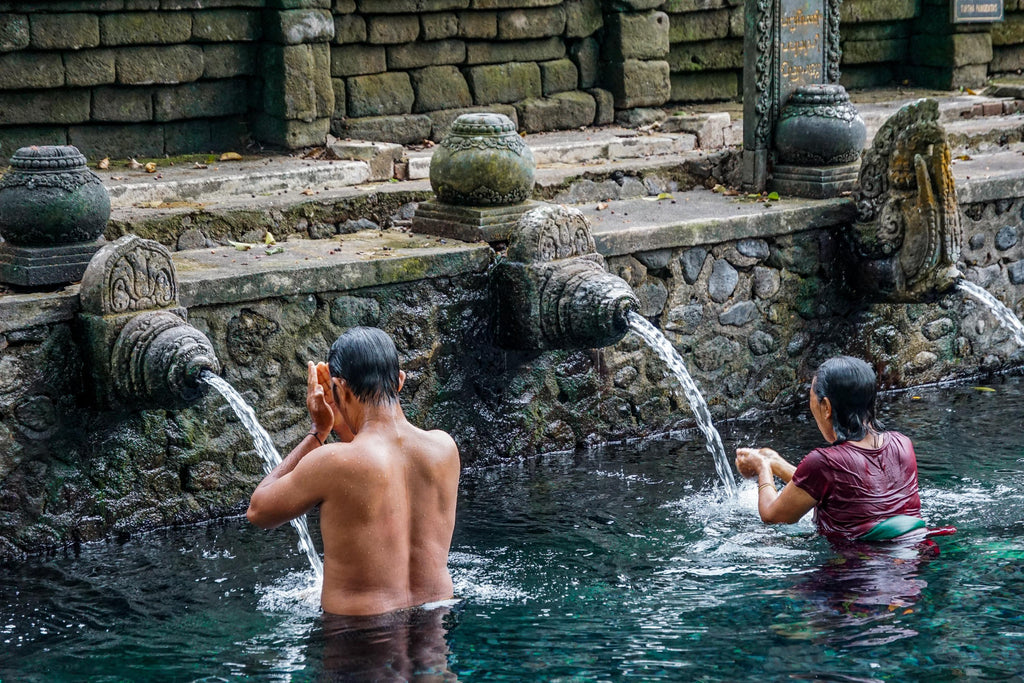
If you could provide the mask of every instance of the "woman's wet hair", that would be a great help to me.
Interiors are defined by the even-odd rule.
[[[870,365],[862,360],[847,356],[837,356],[822,363],[815,372],[812,387],[819,400],[829,398],[832,410],[832,425],[836,435],[835,444],[863,439],[870,431],[880,431],[882,427],[875,417],[876,375]]]
[[[333,344],[328,355],[328,365],[331,377],[343,378],[358,400],[377,405],[397,402],[399,389],[399,362],[397,350],[391,338],[380,329],[369,327],[354,327],[342,334]]]

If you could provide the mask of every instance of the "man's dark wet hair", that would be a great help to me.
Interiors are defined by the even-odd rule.
[[[399,385],[399,362],[397,350],[392,339],[381,329],[370,327],[354,327],[342,334],[333,344],[328,355],[328,365],[331,376],[343,379],[359,400],[375,405],[395,403],[398,399]]]
[[[880,431],[882,427],[875,417],[876,375],[870,365],[862,360],[847,356],[837,356],[822,363],[815,372],[813,384],[814,391],[819,400],[829,398],[832,409],[832,425],[837,437],[834,444],[862,440],[870,431]]]

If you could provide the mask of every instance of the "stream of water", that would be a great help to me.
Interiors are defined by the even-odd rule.
[[[635,312],[630,311],[627,315],[627,320],[631,329],[647,343],[666,364],[679,381],[697,422],[697,426],[706,439],[706,447],[713,459],[715,470],[730,496],[736,496],[737,486],[719,433],[713,424],[710,412],[706,402],[687,369],[680,355],[657,327]]]
[[[964,279],[959,279],[957,283],[957,288],[977,299],[987,306],[1000,322],[1008,328],[1014,336],[1017,344],[1024,347],[1024,325],[1011,310],[985,289]]]
[[[233,409],[237,416],[253,437],[255,447],[263,462],[265,473],[269,474],[282,460],[269,435],[260,424],[253,410],[236,390],[225,380],[210,371],[204,371],[199,379],[218,391]],[[318,581],[323,581],[323,565],[310,536],[305,514],[290,522],[299,537],[298,546],[306,555]]]

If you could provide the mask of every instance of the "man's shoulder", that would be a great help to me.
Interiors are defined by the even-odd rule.
[[[451,435],[441,429],[425,430],[417,427],[413,427],[421,448],[433,456],[439,458],[447,459],[458,458],[458,449],[456,443]]]

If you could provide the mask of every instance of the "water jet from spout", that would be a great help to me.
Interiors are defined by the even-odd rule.
[[[986,305],[997,319],[1011,331],[1018,345],[1024,347],[1024,325],[1011,310],[985,289],[964,279],[958,279],[956,284],[957,289],[974,297]]]
[[[657,327],[634,311],[626,311],[625,316],[630,328],[648,344],[668,366],[681,384],[697,423],[698,428],[705,437],[707,450],[711,454],[716,471],[730,497],[734,497],[737,491],[737,486],[720,436],[713,424],[710,412],[706,402],[689,373],[681,357]]]
[[[240,420],[253,437],[255,447],[263,462],[264,472],[269,474],[282,460],[269,435],[259,422],[253,410],[237,391],[224,379],[209,371],[202,371],[199,377],[201,381],[211,386],[219,392],[233,409]],[[302,515],[290,522],[299,536],[298,548],[305,553],[319,583],[323,578],[323,565],[310,537],[306,517]]]

